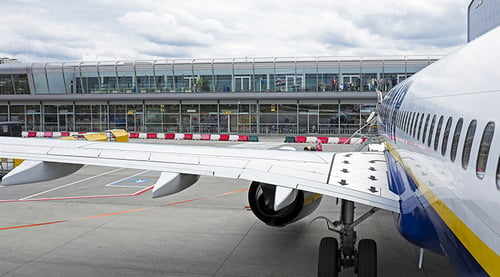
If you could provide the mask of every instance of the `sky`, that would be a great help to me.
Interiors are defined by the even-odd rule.
[[[466,42],[466,11],[470,0],[266,0],[89,0],[85,1],[51,0],[5,0],[0,2],[0,57],[16,58],[23,62],[87,61],[144,60],[179,58],[308,57],[325,56],[381,56],[404,55],[441,55],[449,53]]]

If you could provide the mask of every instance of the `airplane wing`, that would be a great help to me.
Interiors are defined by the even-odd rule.
[[[384,154],[380,152],[363,152],[341,153],[230,148],[180,145],[78,141],[67,141],[51,139],[18,138],[0,137],[0,157],[25,159],[25,165],[4,177],[3,184],[29,183],[38,180],[32,176],[45,175],[57,176],[58,171],[64,172],[63,176],[75,171],[83,165],[107,166],[154,170],[162,172],[161,178],[168,178],[169,174],[186,174],[186,176],[196,176],[203,175],[247,180],[270,184],[285,188],[301,190],[344,199],[399,213],[400,209],[399,197],[388,189],[387,170]]]

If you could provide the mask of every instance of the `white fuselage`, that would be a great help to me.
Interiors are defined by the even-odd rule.
[[[500,123],[500,72],[498,68],[500,61],[500,27],[499,27],[423,70],[400,86],[408,86],[398,93],[398,86],[387,96],[382,107],[382,129],[389,146],[417,185],[420,192],[441,218],[452,232],[489,275],[499,274],[500,256],[500,218],[497,214],[500,210],[500,182],[498,172],[500,149],[500,130],[495,130],[487,156],[486,165],[478,161],[481,144],[486,126]],[[451,154],[455,130],[460,118],[463,122],[456,150],[456,158]],[[469,126],[475,120],[476,126],[470,149],[470,155],[467,155],[466,139]],[[443,142],[446,126],[451,117],[451,123],[447,139]],[[449,257],[453,256],[447,248],[442,251]],[[445,143],[446,149],[442,150]]]

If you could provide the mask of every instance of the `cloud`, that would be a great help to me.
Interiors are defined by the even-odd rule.
[[[466,10],[469,0],[424,0],[420,1],[402,0],[384,0],[364,2],[353,0],[333,1],[313,0],[309,1],[289,0],[264,1],[260,0],[244,0],[237,2],[226,0],[211,1],[193,0],[173,1],[133,0],[48,1],[23,0],[19,1],[2,1],[0,5],[3,15],[0,19],[0,31],[4,39],[0,40],[0,53],[29,62],[61,60],[100,60],[151,59],[186,57],[191,58],[297,56],[445,54],[465,42],[466,26]]]

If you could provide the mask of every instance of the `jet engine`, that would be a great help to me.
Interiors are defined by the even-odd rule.
[[[250,184],[248,198],[250,207],[255,216],[268,225],[278,227],[282,227],[299,220],[312,213],[319,205],[321,201],[322,195],[309,192],[281,187],[265,183],[255,182],[255,181]]]

